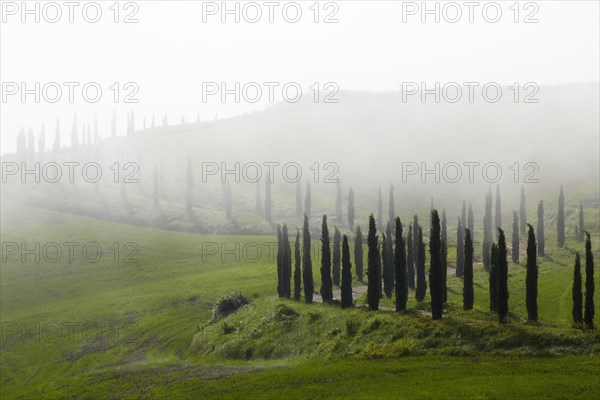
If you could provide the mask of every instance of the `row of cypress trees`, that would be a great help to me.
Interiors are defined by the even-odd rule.
[[[409,263],[416,261],[416,299],[420,302],[424,300],[426,292],[425,261],[425,250],[422,228],[418,227],[416,251],[412,251],[413,231],[410,224],[406,242],[403,236],[403,229],[399,216],[394,219],[394,236],[389,223],[380,247],[375,218],[370,214],[367,240],[368,250],[368,290],[367,294],[369,309],[377,310],[383,294],[390,298],[393,289],[397,311],[405,310],[410,284]],[[327,217],[325,214],[322,222],[321,295],[324,302],[331,301],[333,297],[333,285],[339,285],[341,272],[341,303],[344,308],[352,305],[352,269],[347,235],[343,235],[340,261],[340,233],[336,226],[334,237],[334,264],[332,280],[331,255]],[[432,318],[439,319],[443,316],[443,304],[447,301],[445,251],[445,212],[440,223],[438,211],[433,209],[431,213],[431,229],[429,241],[430,260],[429,279],[431,298]],[[490,243],[490,261],[489,280],[490,310],[497,312],[500,323],[505,323],[508,312],[508,274],[507,247],[504,231],[497,227],[497,242]],[[593,328],[594,304],[593,258],[589,233],[586,232],[586,283],[585,314],[582,302],[580,257],[577,252],[574,270],[573,295],[573,318],[575,323],[584,323]],[[460,265],[463,282],[463,306],[466,311],[472,309],[474,302],[473,277],[473,243],[471,231],[467,228],[462,228],[460,217],[457,232],[457,274]],[[527,223],[528,229],[526,276],[526,303],[529,321],[538,321],[537,293],[539,241],[537,244],[533,226]],[[305,298],[308,303],[312,302],[312,264],[310,256],[310,234],[306,215],[303,228],[304,246],[301,268],[300,257],[300,233],[296,237],[296,265],[294,273],[294,299],[300,300],[301,275],[305,285]],[[289,298],[291,294],[289,282],[291,277],[291,251],[286,225],[278,229],[278,292],[281,297]],[[358,226],[354,251],[357,277],[362,281],[362,233]],[[516,211],[513,215],[513,249],[518,243],[518,225]],[[383,269],[393,267],[391,274]],[[418,219],[415,215],[415,226],[418,226]],[[359,270],[358,259],[361,263]]]

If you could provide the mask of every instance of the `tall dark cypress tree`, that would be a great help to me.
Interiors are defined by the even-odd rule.
[[[363,238],[360,226],[357,226],[355,239],[354,246],[354,254],[356,274],[357,278],[359,282],[363,282]]]
[[[559,247],[564,247],[565,239],[565,227],[564,204],[564,199],[563,186],[561,185],[559,197],[558,207],[557,220],[557,238]]]
[[[351,271],[352,267],[350,259],[350,253],[347,235],[343,235],[342,252],[342,266],[341,289],[341,308],[347,308],[352,306],[353,299],[352,298],[352,275]]]
[[[544,227],[544,214],[543,201],[539,202],[537,211],[538,223],[537,228],[538,236],[537,235],[538,242],[538,256],[545,256],[545,250]]]
[[[584,234],[585,230],[584,225],[584,220],[583,207],[582,202],[580,202],[579,211],[578,213],[579,227],[578,231],[579,235],[578,240],[583,242],[584,238]]]
[[[457,231],[456,230],[457,238],[457,248],[456,271],[456,277],[462,277],[464,272],[465,255],[464,251],[465,241],[464,233],[465,235],[465,230],[462,225],[462,221],[461,218],[458,218]]]
[[[423,241],[422,229],[419,225],[418,232],[418,236],[417,243],[418,253],[416,271],[416,286],[415,297],[418,302],[422,302],[425,298],[427,287],[425,273],[425,245]]]
[[[297,233],[296,238],[294,255],[295,259],[294,274],[294,300],[300,300],[301,294],[302,275],[301,268],[301,261],[300,238],[300,233],[297,228]]]
[[[447,245],[448,241],[447,236],[447,224],[445,208],[442,213],[441,226],[441,250],[440,254],[441,260],[442,287],[442,295],[443,303],[447,303]]]
[[[393,224],[395,220],[395,215],[394,194],[394,189],[393,185],[390,185],[389,194],[389,208],[388,206],[389,214],[388,224]],[[391,237],[388,238],[391,240]]]
[[[499,185],[497,185],[496,188],[496,193],[495,214],[495,229],[500,228],[502,227],[502,223],[501,202],[501,198]]]
[[[374,217],[373,217],[372,213],[369,218],[369,227],[367,239],[368,249],[368,267],[367,271],[368,285],[367,297],[370,310],[378,310],[379,304],[381,297],[381,273],[378,267],[379,261],[378,262],[379,255],[377,230]]]
[[[518,215],[516,210],[513,210],[512,236],[512,247],[511,251],[512,257],[512,261],[515,263],[519,263],[519,253],[520,249],[519,238],[519,228]]]
[[[321,238],[321,266],[320,270],[321,274],[321,285],[320,292],[323,302],[327,302],[333,299],[331,271],[331,256],[330,241],[327,223],[327,216],[323,215],[322,221]]]
[[[381,186],[379,186],[378,189],[378,198],[377,217],[377,226],[381,227],[382,225],[383,227],[383,216],[382,218],[383,211],[383,207],[382,203],[383,203],[382,197]]]
[[[311,241],[308,220],[308,218],[305,214],[304,218],[303,231],[303,252],[302,257],[303,279],[304,285],[305,303],[312,303],[313,299],[313,292],[314,288],[312,270],[312,265],[310,249],[311,247]]]
[[[309,182],[307,182],[306,186],[305,205],[305,214],[310,220],[311,216],[311,187]]]
[[[349,189],[348,200],[348,221],[350,229],[352,230],[354,226],[355,213],[354,206],[354,193],[352,188]]]
[[[296,181],[295,198],[295,206],[296,216],[298,221],[302,221],[303,216],[302,207],[301,183],[299,180],[297,183]]]
[[[336,220],[338,223],[342,223],[342,188],[339,179],[336,185],[336,199],[335,204]]]
[[[483,244],[482,255],[482,259],[484,268],[488,273],[490,270],[490,251],[492,239],[492,197],[491,190],[489,190],[485,198],[485,212],[483,224],[484,232]]]
[[[282,248],[283,252],[282,267],[282,281],[283,297],[289,299],[291,296],[291,286],[292,264],[292,253],[288,233],[288,229],[286,224],[284,224],[282,230]]]
[[[464,258],[464,275],[463,298],[463,306],[464,310],[470,310],[473,308],[474,300],[473,277],[473,243],[471,237],[470,232],[467,228],[465,231]]]
[[[528,319],[531,321],[537,321],[538,317],[537,297],[538,287],[537,289],[538,273],[536,247],[536,240],[534,230],[532,226],[528,224],[527,262],[526,265],[526,304],[528,315]]]
[[[507,250],[505,236],[503,230],[499,228],[498,241],[498,283],[497,281],[498,289],[498,314],[500,323],[505,323],[508,312],[508,301],[509,297],[508,288],[508,273]]]
[[[271,209],[272,205],[271,196],[271,180],[269,172],[267,172],[265,183],[265,218],[267,222],[271,223],[272,221]]]
[[[413,218],[413,255],[414,259],[415,269],[418,268],[419,262],[419,244],[418,240],[419,230],[420,228],[418,222],[418,215],[415,214]]]
[[[586,239],[585,246],[586,266],[585,297],[584,320],[586,326],[592,330],[594,327],[594,314],[595,316],[594,299],[595,284],[594,281],[594,269],[593,256],[591,248],[591,241],[589,232],[585,232]]]
[[[282,239],[282,235],[281,226],[277,224],[277,262],[276,260],[277,266],[277,272],[278,282],[277,287],[278,295],[281,299],[283,296],[283,262]]]
[[[579,252],[577,252],[576,255],[574,267],[573,282],[572,293],[573,307],[572,311],[573,321],[576,324],[581,324],[583,321],[583,301],[582,286],[581,265]]]
[[[390,267],[388,262],[387,253],[387,237],[385,233],[382,233],[382,270],[383,288],[383,292],[387,298],[391,297],[391,293],[392,289],[390,285],[388,277],[389,277],[389,271]]]
[[[337,226],[334,229],[333,253],[333,283],[336,287],[340,285],[340,269],[341,257],[340,253],[341,239],[341,234]]]
[[[520,204],[519,214],[520,222],[520,233],[524,235],[526,232],[526,216],[525,193],[524,186],[521,187]]]
[[[464,200],[462,203],[462,206],[460,220],[463,226],[463,228],[466,228],[466,224],[467,220],[466,202]],[[464,231],[463,233],[463,239],[464,237]]]
[[[392,296],[394,289],[394,266],[393,243],[392,226],[390,221],[387,225],[386,234],[382,236],[384,239],[382,245],[382,258],[384,267],[383,271],[384,291],[385,295],[389,298]]]
[[[472,205],[473,204],[469,203],[468,213],[468,217],[466,227],[468,228],[471,233],[471,239],[474,241],[475,234],[474,229],[474,218],[473,214]]]
[[[489,276],[489,291],[490,307],[490,311],[497,312],[498,308],[497,306],[498,292],[498,248],[496,243],[492,243],[491,248],[491,266]]]
[[[434,209],[431,214],[430,245],[430,266],[429,275],[431,299],[432,318],[435,320],[442,318],[443,308],[443,292],[444,288],[443,283],[442,260],[441,259],[442,245],[440,221],[438,211]]]
[[[415,288],[415,275],[414,256],[413,251],[414,253],[413,238],[413,229],[412,224],[409,224],[409,228],[408,231],[406,244],[407,254],[407,276],[408,286],[411,290]]]
[[[395,299],[396,311],[405,311],[408,298],[408,286],[406,266],[406,251],[403,236],[403,228],[399,217],[396,217],[395,222],[395,249],[394,256],[395,278]]]

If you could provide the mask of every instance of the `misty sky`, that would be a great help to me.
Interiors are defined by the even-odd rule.
[[[215,96],[213,101],[202,104],[202,82],[292,82],[298,82],[306,92],[313,83],[335,82],[341,90],[391,91],[400,89],[402,82],[494,82],[510,85],[514,82],[535,82],[539,85],[599,81],[599,1],[538,1],[537,24],[514,23],[510,2],[501,2],[503,15],[497,24],[485,23],[480,8],[475,10],[473,24],[465,14],[458,23],[434,22],[430,15],[427,23],[421,23],[419,14],[407,17],[408,23],[402,23],[402,2],[384,1],[339,1],[336,16],[339,23],[313,23],[314,14],[309,8],[313,1],[301,2],[303,14],[299,23],[285,23],[280,10],[275,9],[275,23],[269,23],[265,14],[258,23],[234,22],[233,17],[221,24],[220,15],[208,16],[208,23],[202,23],[202,1],[140,1],[135,24],[114,23],[107,3],[102,2],[103,17],[96,25],[85,22],[77,11],[73,25],[64,20],[54,24],[30,20],[23,24],[18,16],[7,16],[0,29],[0,70],[2,82],[66,82],[99,82],[104,92],[98,104],[85,103],[76,89],[76,103],[70,104],[65,98],[56,104],[29,102],[22,104],[16,95],[1,104],[1,153],[13,152],[19,127],[33,127],[36,136],[44,122],[49,148],[57,117],[61,120],[62,144],[68,145],[73,115],[77,111],[80,122],[92,123],[95,112],[98,116],[101,136],[107,136],[113,109],[118,113],[120,134],[124,134],[126,113],[135,109],[137,127],[141,127],[143,114],[149,123],[153,112],[158,123],[166,111],[171,123],[177,123],[183,113],[189,123],[199,111],[201,120],[207,120],[261,110],[268,106],[265,95],[257,104],[228,102],[224,104]],[[114,104],[109,88],[114,82],[139,84],[138,104]],[[524,18],[531,10],[521,10],[520,19]],[[320,20],[332,10],[321,10]]]

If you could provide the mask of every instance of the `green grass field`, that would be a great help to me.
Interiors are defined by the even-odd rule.
[[[341,311],[337,305],[305,304],[277,299],[272,236],[213,236],[167,231],[100,220],[3,202],[2,242],[47,244],[53,242],[97,243],[104,253],[98,263],[87,262],[78,249],[71,263],[65,255],[57,262],[35,261],[30,254],[24,263],[17,254],[2,260],[0,293],[2,333],[1,348],[1,398],[7,398],[369,398],[596,398],[600,390],[600,335],[572,327],[570,320],[572,267],[575,251],[583,252],[583,244],[569,240],[565,249],[555,249],[555,238],[549,229],[546,240],[548,257],[540,258],[539,299],[540,324],[525,323],[524,266],[510,263],[510,314],[507,326],[500,326],[488,310],[487,275],[480,267],[475,270],[475,311],[462,312],[462,282],[453,275],[448,275],[449,301],[444,320],[435,323],[427,316],[428,302],[417,304],[411,292],[410,311],[402,315],[387,311],[368,312],[360,308]],[[238,290],[250,298],[250,305],[221,320],[208,325],[216,298]],[[319,287],[318,259],[313,259],[316,292]],[[125,263],[130,241],[140,247]],[[232,249],[238,250],[222,259],[221,246]],[[597,258],[598,230],[593,231],[593,243]],[[392,306],[392,299],[383,299],[382,306]],[[115,242],[120,251],[115,263]],[[594,320],[600,327],[600,311]],[[262,253],[255,261],[257,247]]]

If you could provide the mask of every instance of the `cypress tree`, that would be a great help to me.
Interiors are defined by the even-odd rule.
[[[440,255],[441,259],[442,288],[442,295],[443,303],[447,303],[447,245],[448,241],[447,236],[447,224],[445,208],[442,213],[441,228],[441,251]]]
[[[334,229],[333,256],[333,283],[336,287],[340,285],[340,264],[341,260],[340,254],[341,238],[341,234],[337,226]]]
[[[396,217],[395,222],[395,249],[394,256],[395,278],[395,299],[396,311],[405,311],[408,298],[408,286],[406,266],[406,252],[404,240],[402,234],[402,225],[399,217]]]
[[[278,295],[281,299],[283,296],[283,262],[282,239],[282,235],[281,226],[277,225],[277,264],[277,274],[278,280],[277,289]]]
[[[498,240],[498,259],[497,263],[498,281],[497,283],[498,287],[498,298],[497,302],[499,319],[500,323],[505,323],[508,312],[508,301],[509,297],[508,288],[508,272],[507,253],[507,249],[504,232],[499,227]]]
[[[382,197],[381,186],[379,186],[378,189],[378,199],[377,218],[377,226],[383,226],[382,215],[383,214]]]
[[[583,301],[582,286],[581,265],[579,252],[577,252],[576,255],[574,267],[573,282],[572,293],[573,307],[572,311],[573,321],[576,324],[581,324],[583,321]]]
[[[526,232],[526,216],[525,193],[524,186],[521,187],[520,204],[519,214],[520,222],[520,233],[524,235]]]
[[[492,243],[491,248],[491,268],[489,274],[489,291],[490,307],[490,311],[497,312],[498,308],[497,306],[498,292],[498,248],[496,243]]]
[[[465,231],[464,258],[464,275],[463,298],[463,306],[464,310],[470,310],[473,308],[474,300],[473,277],[473,243],[471,237],[470,232],[467,228]]]
[[[564,247],[565,239],[565,227],[564,204],[564,199],[563,186],[561,185],[559,197],[558,207],[557,220],[557,235],[558,245],[560,248]]]
[[[296,181],[295,198],[295,205],[296,217],[298,221],[301,221],[303,217],[302,208],[301,182],[299,180],[297,183]]]
[[[271,179],[270,174],[271,173],[267,172],[265,183],[265,218],[267,222],[271,223],[272,221],[271,209],[272,205],[271,196]]]
[[[311,186],[309,182],[307,182],[306,187],[305,207],[305,214],[310,220],[311,216]]]
[[[463,228],[466,228],[467,217],[466,210],[466,203],[464,200],[462,203],[462,206],[460,220],[463,225]],[[464,237],[464,231],[463,233],[463,239]]]
[[[502,223],[501,202],[501,198],[499,185],[497,185],[496,188],[496,193],[495,214],[495,227],[496,231],[497,229],[502,227]]]
[[[342,223],[343,219],[342,218],[342,189],[341,184],[338,179],[338,181],[336,185],[336,199],[335,204],[336,220],[338,223]]]
[[[474,234],[475,236],[474,227],[474,218],[473,214],[472,205],[473,204],[469,203],[468,214],[467,227],[471,233],[471,239],[474,240]]]
[[[422,228],[420,226],[418,229],[418,238],[417,242],[418,254],[416,266],[416,286],[415,297],[418,302],[422,302],[425,298],[427,286],[426,282],[425,273],[425,246],[423,242]]]
[[[384,269],[383,277],[384,281],[384,290],[386,297],[391,298],[394,288],[394,262],[393,245],[392,224],[388,223],[382,247],[382,254]]]
[[[256,182],[255,199],[255,211],[258,216],[264,216],[264,211],[263,213],[261,194],[260,186],[260,182]]]
[[[321,255],[321,285],[320,292],[323,302],[327,302],[333,299],[331,271],[331,256],[330,241],[327,223],[327,216],[323,215],[322,221],[321,238],[321,244],[322,248]]]
[[[370,310],[378,310],[380,298],[381,298],[381,273],[378,267],[379,262],[378,257],[379,259],[378,239],[375,221],[372,213],[369,218],[369,227],[367,239],[368,249],[368,267],[367,271],[368,285],[367,297]]]
[[[304,285],[305,303],[312,303],[313,299],[313,287],[312,265],[310,249],[311,247],[311,241],[308,220],[308,218],[305,214],[304,218],[303,233],[303,250],[302,259],[303,277]]]
[[[356,273],[357,278],[359,282],[363,282],[363,242],[363,238],[360,226],[357,226],[355,239],[354,246],[354,254]]]
[[[391,292],[392,288],[390,287],[389,278],[388,280],[389,274],[389,269],[390,267],[388,263],[387,252],[387,237],[385,233],[382,233],[382,255],[381,253],[382,259],[382,270],[383,288],[383,292],[387,298],[391,297]]]
[[[412,224],[409,224],[409,228],[408,230],[406,246],[407,252],[407,276],[408,286],[411,290],[415,288],[415,276],[414,259],[413,250],[414,252],[413,239],[413,229]]]
[[[573,322],[580,325],[583,321],[583,294],[581,290],[581,260],[579,256],[579,251],[575,255],[575,265],[573,268]]]
[[[482,258],[484,268],[488,273],[490,270],[490,248],[492,240],[492,218],[491,214],[492,210],[492,199],[491,190],[489,190],[485,198],[485,212],[483,224],[484,232]]]
[[[292,253],[288,233],[288,229],[286,224],[284,224],[282,230],[282,248],[283,252],[282,267],[282,279],[283,297],[289,299],[291,296],[291,283],[292,261]]]
[[[295,258],[294,277],[294,300],[300,300],[301,294],[301,284],[302,280],[301,263],[300,237],[300,233],[297,228],[297,232],[295,244],[295,250],[294,254]]]
[[[520,248],[519,241],[519,228],[518,215],[516,210],[513,210],[512,236],[512,261],[515,263],[519,263],[519,252]]]
[[[348,200],[348,221],[350,229],[352,230],[354,225],[355,212],[354,211],[354,193],[352,188],[349,189]]]
[[[538,221],[537,229],[538,235],[537,240],[538,238],[538,256],[545,256],[545,251],[544,228],[544,216],[543,201],[539,201],[537,213]]]
[[[586,238],[585,246],[586,264],[585,298],[584,319],[584,323],[588,328],[593,329],[594,327],[594,321],[593,321],[595,312],[594,305],[594,293],[595,289],[594,276],[594,269],[593,256],[591,248],[591,242],[590,235],[587,231],[585,232]]]
[[[579,222],[579,226],[578,233],[579,231],[579,236],[578,240],[583,242],[584,238],[584,231],[585,233],[584,225],[584,221],[583,206],[581,201],[580,203],[578,216]]]
[[[353,299],[352,298],[352,276],[351,271],[352,267],[350,259],[350,253],[349,248],[348,239],[347,235],[343,235],[342,252],[342,266],[341,289],[341,308],[347,308],[352,306]]]
[[[429,275],[431,299],[432,318],[435,320],[442,318],[443,308],[443,292],[444,288],[443,283],[442,260],[441,258],[442,246],[440,219],[437,210],[434,209],[431,214],[430,245],[430,266]]]
[[[464,272],[465,252],[464,254],[465,239],[464,234],[466,229],[462,226],[462,222],[461,218],[458,218],[457,231],[456,230],[457,238],[457,248],[456,271],[456,277],[462,277]]]
[[[418,237],[420,226],[419,228],[418,219],[418,215],[415,214],[413,218],[413,253],[415,268],[418,268],[419,258],[419,244]]]
[[[538,317],[537,302],[537,294],[538,290],[537,286],[538,276],[537,258],[536,251],[536,240],[533,227],[528,224],[527,260],[526,267],[527,272],[526,275],[526,304],[528,315],[528,319],[531,321],[537,321]]]
[[[395,212],[394,199],[394,195],[393,191],[394,191],[393,185],[390,185],[389,194],[389,217],[388,222],[389,224],[393,224],[395,220]],[[391,236],[390,238],[388,234],[388,238],[391,239]]]

